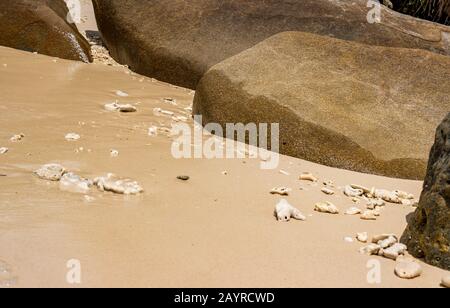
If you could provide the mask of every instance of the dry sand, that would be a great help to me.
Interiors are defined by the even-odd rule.
[[[414,287],[438,287],[445,271],[425,265],[422,277],[410,281],[398,279],[394,274],[395,261],[361,255],[358,251],[362,244],[345,242],[344,238],[366,230],[371,235],[382,233],[401,234],[406,225],[406,215],[412,212],[413,208],[400,205],[387,205],[378,221],[361,221],[358,216],[320,214],[313,212],[315,202],[331,200],[343,211],[354,204],[339,191],[335,196],[326,196],[320,190],[323,185],[311,186],[297,179],[302,172],[312,172],[321,180],[334,180],[337,186],[353,183],[390,189],[401,189],[419,196],[422,183],[379,177],[330,168],[283,156],[278,170],[264,171],[259,168],[259,161],[254,159],[237,160],[173,159],[170,153],[171,139],[166,136],[151,137],[146,134],[151,124],[170,126],[171,118],[154,116],[152,108],[159,107],[183,114],[194,98],[189,90],[178,88],[130,73],[125,68],[72,62],[0,47],[0,147],[8,147],[9,151],[0,158],[0,190],[0,260],[12,267],[7,277],[15,287],[72,287],[66,281],[66,262],[72,258],[82,261],[82,287]],[[83,195],[60,191],[57,184],[39,180],[31,172],[49,161],[59,163],[83,176],[90,177],[109,172],[139,180],[146,192],[139,196],[127,197],[94,191],[89,195],[96,199],[88,203]],[[279,186],[291,187],[293,191],[287,199],[309,217],[306,222],[278,223],[272,214],[280,196],[269,195],[271,188]],[[123,114],[106,112],[102,105],[116,99],[131,103],[140,102],[137,113]],[[379,286],[367,283],[367,263],[371,258],[381,262],[382,282]],[[64,135],[72,132],[82,135],[79,141],[67,142]],[[20,143],[9,143],[10,136],[22,133],[26,136]],[[166,97],[176,98],[179,106],[171,106],[161,100]],[[129,93],[129,98],[120,98],[114,93],[119,90]],[[188,175],[192,178],[185,183],[175,178],[180,175]],[[110,158],[111,148],[120,151],[117,158]],[[279,169],[287,171],[290,175],[280,174]]]

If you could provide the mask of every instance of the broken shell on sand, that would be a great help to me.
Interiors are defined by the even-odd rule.
[[[321,191],[326,194],[329,195],[334,195],[335,193],[334,191],[328,188],[322,188]]]
[[[339,210],[335,205],[330,202],[325,202],[327,203],[317,203],[314,210],[321,213],[335,214],[339,214]]]
[[[297,209],[288,203],[288,201],[282,198],[276,206],[275,211],[275,217],[276,215],[278,221],[284,222],[288,222],[292,218],[298,220],[305,221],[306,217]]]
[[[317,182],[318,180],[313,174],[309,173],[302,173],[304,174],[300,175],[299,179],[305,181]]]
[[[354,189],[352,186],[348,185],[344,187],[344,194],[349,197],[359,197],[363,195],[364,193],[364,191],[360,189]]]
[[[39,169],[35,171],[35,174],[40,178],[45,180],[54,181],[59,181],[66,172],[65,168],[62,166],[58,164],[48,164],[43,166]]]
[[[119,155],[119,151],[112,149],[110,152],[110,156],[114,158],[118,157]]]
[[[23,133],[15,135],[10,138],[10,142],[19,142],[26,136]]]
[[[361,209],[360,209],[356,207],[352,207],[346,210],[345,215],[358,215],[362,213]]]
[[[142,193],[143,189],[137,182],[129,179],[121,179],[117,178],[114,174],[109,174],[102,177],[95,178],[93,183],[102,191],[106,191],[111,192],[118,194],[130,195]]]
[[[406,279],[413,279],[419,277],[422,273],[422,269],[421,265],[412,259],[410,258],[398,257],[395,269],[395,273],[399,278]]]
[[[92,185],[93,185],[92,181],[89,180],[81,177],[73,173],[65,173],[60,180],[59,185],[60,190],[69,192],[85,194],[89,192]]]
[[[106,104],[104,106],[105,110],[110,111],[118,111],[124,113],[130,113],[138,111],[136,110],[138,109],[134,106],[130,104],[120,104],[116,102],[112,103]]]
[[[66,134],[65,139],[68,141],[76,141],[80,139],[82,137],[78,134],[74,133],[68,133],[70,134]]]
[[[289,194],[292,190],[292,189],[284,187],[276,187],[278,188],[273,188],[270,193],[272,194],[276,194],[284,196],[288,196]]]
[[[9,150],[9,149],[5,147],[1,147],[0,150],[0,155],[6,154]]]

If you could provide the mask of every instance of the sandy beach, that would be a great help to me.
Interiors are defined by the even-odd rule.
[[[367,232],[370,237],[381,234],[394,234],[400,238],[407,225],[407,216],[415,211],[414,206],[388,203],[381,210],[380,217],[373,221],[362,220],[359,215],[344,215],[353,206],[365,211],[365,199],[353,200],[343,194],[344,186],[352,184],[411,193],[418,202],[424,182],[389,178],[337,169],[282,155],[275,170],[261,170],[260,159],[247,157],[242,159],[175,159],[170,151],[175,138],[168,133],[173,124],[182,123],[195,127],[191,113],[195,92],[134,73],[105,56],[91,64],[61,59],[0,46],[0,146],[8,149],[0,158],[0,287],[95,287],[250,288],[346,287],[371,288],[437,288],[449,272],[418,261],[424,270],[421,276],[411,280],[401,279],[394,274],[396,262],[386,258],[361,254],[358,250],[367,245],[356,240],[356,233]],[[71,172],[90,179],[110,173],[137,181],[144,190],[143,194],[126,196],[93,189],[86,193],[62,191],[58,182],[44,181],[33,172],[48,163],[60,164]],[[277,222],[273,208],[283,198],[306,215],[306,221]],[[82,23],[76,25],[81,33],[98,31],[91,2],[83,0]],[[337,216],[314,211],[315,203],[330,201],[341,210]],[[105,105],[115,102],[135,106],[137,112],[123,113],[105,110]],[[73,285],[67,277],[73,259],[81,266],[81,282]],[[375,283],[369,279],[373,264],[380,265],[380,281]],[[274,187],[290,187],[289,197],[270,193]],[[315,182],[299,180],[299,175],[310,172],[319,180]],[[326,195],[322,190],[330,182],[334,195]],[[24,134],[19,142],[11,142],[11,137]],[[71,133],[79,137],[72,141],[65,137]],[[158,135],[149,134],[150,128],[157,129]],[[187,181],[179,180],[179,176],[189,176]]]
[[[1,47],[0,52],[0,96],[1,146],[9,146],[9,153],[1,156],[0,217],[1,260],[11,267],[10,276],[14,287],[69,287],[66,278],[68,260],[77,259],[82,263],[82,287],[354,287],[438,287],[445,271],[423,264],[424,270],[422,277],[411,281],[398,279],[393,273],[395,262],[382,258],[361,255],[357,250],[364,245],[356,242],[348,243],[343,239],[364,231],[372,235],[386,233],[401,235],[406,225],[406,217],[415,208],[401,205],[387,205],[378,221],[364,221],[355,216],[319,214],[313,211],[315,203],[330,200],[343,211],[355,204],[340,192],[333,196],[325,196],[321,191],[321,181],[332,180],[338,186],[356,183],[370,187],[405,190],[419,197],[422,182],[384,178],[324,167],[294,158],[283,157],[277,170],[264,171],[259,168],[260,160],[250,159],[237,160],[175,159],[170,155],[171,138],[167,136],[149,137],[147,132],[150,125],[169,126],[172,119],[152,114],[155,107],[165,108],[181,115],[193,100],[192,92],[137,75],[125,69],[62,60]],[[110,172],[139,181],[146,190],[142,195],[129,197],[94,191],[88,196],[60,191],[57,184],[40,180],[33,175],[34,170],[46,163],[59,163],[85,177],[91,177]],[[271,188],[280,186],[294,189],[287,199],[307,216],[308,220],[279,224],[273,216],[273,210],[280,197],[269,195]],[[136,104],[139,112],[130,114],[111,113],[104,110],[103,105],[116,99]],[[367,283],[367,261],[374,258],[382,263],[382,283],[377,286]],[[302,172],[311,172],[321,180],[316,187],[298,179]],[[12,144],[8,141],[11,135],[22,133],[26,136],[21,142]],[[81,140],[67,142],[64,137],[69,132],[79,133]],[[168,97],[176,99],[179,106],[168,106],[162,99]],[[130,94],[129,98],[120,98],[114,93],[119,90]],[[190,175],[188,183],[176,179],[178,175]],[[115,159],[110,156],[111,148],[121,153]]]

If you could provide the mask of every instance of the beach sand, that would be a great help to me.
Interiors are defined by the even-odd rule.
[[[82,287],[439,287],[441,279],[448,272],[423,264],[424,274],[415,280],[401,280],[394,275],[395,262],[381,257],[361,255],[358,251],[364,244],[347,242],[343,239],[364,231],[372,235],[387,233],[401,235],[406,226],[406,216],[415,209],[407,206],[388,204],[377,221],[364,221],[355,216],[319,214],[313,211],[315,202],[332,201],[343,211],[355,204],[336,188],[336,196],[326,196],[320,191],[322,181],[332,180],[339,186],[355,183],[371,187],[404,190],[420,196],[422,182],[392,179],[329,168],[282,155],[279,168],[275,170],[261,170],[258,159],[173,159],[170,150],[172,139],[164,134],[154,137],[147,136],[148,127],[154,125],[171,127],[172,119],[166,116],[154,116],[153,109],[157,107],[173,111],[177,115],[187,115],[185,108],[192,104],[193,92],[137,75],[124,68],[67,61],[0,47],[0,147],[8,147],[9,151],[0,158],[0,199],[0,260],[10,266],[8,275],[0,284],[18,287],[74,287],[66,281],[68,260],[75,259],[81,261]],[[141,195],[127,197],[93,190],[89,195],[96,200],[86,200],[85,195],[60,191],[57,183],[40,180],[32,172],[42,165],[51,162],[60,163],[69,169],[89,178],[110,172],[139,181],[146,191]],[[270,189],[279,186],[291,187],[293,191],[286,199],[309,217],[307,221],[277,222],[273,215],[274,206],[283,197],[270,195]],[[125,114],[104,111],[103,105],[117,99],[123,102],[137,104],[138,113]],[[381,284],[368,284],[368,260],[378,260],[381,265]],[[310,171],[321,180],[316,186],[298,180],[299,174]],[[69,142],[64,138],[67,133],[78,133],[81,140]],[[20,143],[10,143],[10,137],[22,133],[26,136]],[[177,99],[178,106],[172,106],[162,100],[168,97]],[[184,182],[176,179],[180,175],[189,175],[191,180]],[[129,93],[130,97],[123,98],[116,95],[117,90]],[[109,155],[113,148],[120,152],[115,159]]]

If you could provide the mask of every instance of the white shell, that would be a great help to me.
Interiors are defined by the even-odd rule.
[[[9,149],[5,147],[1,147],[0,150],[0,155],[6,154],[9,150]]]
[[[11,137],[10,140],[12,142],[19,142],[26,136],[23,133],[22,134],[18,134]]]

